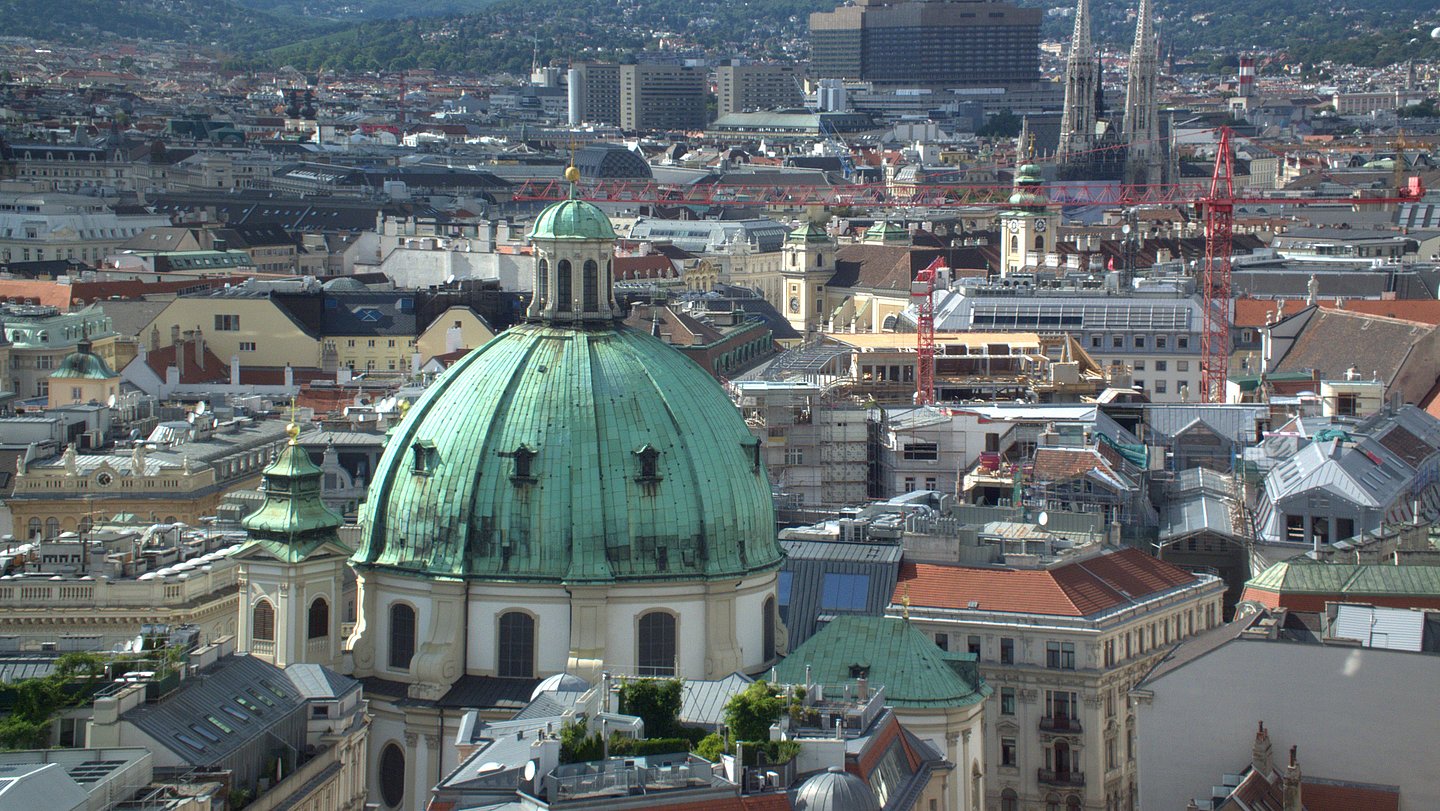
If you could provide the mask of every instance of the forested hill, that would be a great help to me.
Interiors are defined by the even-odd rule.
[[[809,12],[833,8],[837,0],[0,0],[0,33],[64,42],[107,42],[119,37],[177,41],[224,51],[241,63],[272,66],[290,64],[303,69],[378,70],[425,67],[480,73],[527,71],[535,47],[543,59],[618,59],[631,52],[656,47],[660,33],[686,48],[716,56],[792,59],[804,57]],[[1230,56],[1251,49],[1286,49],[1293,60],[1313,63],[1328,59],[1360,65],[1382,65],[1410,59],[1440,60],[1440,43],[1428,37],[1440,19],[1433,0],[1375,0],[1353,5],[1322,5],[1308,0],[1155,0],[1162,46],[1176,55]],[[1098,41],[1125,48],[1133,34],[1133,0],[1092,5]],[[1045,15],[1045,37],[1064,38],[1070,33],[1069,0],[1018,0],[1056,13]],[[410,18],[381,19],[400,12]]]

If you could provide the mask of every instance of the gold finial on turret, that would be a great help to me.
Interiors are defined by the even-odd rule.
[[[293,446],[298,444],[298,438],[301,432],[297,419],[297,407],[296,398],[292,396],[290,403],[290,419],[288,424],[286,425],[285,432],[289,438],[288,444]]]
[[[901,602],[902,604],[902,617],[907,623],[910,619],[910,613],[911,601],[908,584],[905,584]]]

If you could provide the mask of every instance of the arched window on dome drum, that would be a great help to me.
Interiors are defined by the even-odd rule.
[[[593,260],[586,260],[583,266],[582,279],[583,311],[589,313],[599,312],[599,295],[598,264]]]
[[[389,614],[389,664],[391,668],[405,670],[409,669],[415,650],[416,636],[416,616],[413,608],[403,603],[396,603],[391,606]]]
[[[763,640],[763,658],[767,661],[774,659],[777,653],[776,648],[776,602],[774,597],[767,597],[764,603],[763,618],[764,625]]]
[[[402,749],[396,744],[392,742],[386,745],[382,751],[379,764],[379,784],[381,799],[386,806],[397,807],[401,805],[405,796],[406,768],[405,756]]]
[[[567,260],[560,260],[557,265],[557,281],[555,310],[562,312],[570,312],[572,308],[572,288],[571,263]]]
[[[548,280],[549,264],[547,259],[541,259],[538,263],[535,294],[536,307],[542,309],[546,306],[546,298],[548,291]]]
[[[637,631],[637,671],[639,676],[669,677],[676,675],[676,657],[677,649],[676,620],[673,614],[661,611],[654,611],[641,616]]]
[[[267,599],[261,599],[252,609],[251,637],[255,640],[274,642],[275,638],[275,611],[273,606]]]
[[[328,602],[323,598],[316,598],[309,606],[307,618],[307,639],[327,638],[330,633],[329,627],[330,623],[330,612]]]
[[[528,614],[518,611],[504,613],[499,620],[498,641],[497,673],[498,677],[534,678],[535,626],[534,619]]]

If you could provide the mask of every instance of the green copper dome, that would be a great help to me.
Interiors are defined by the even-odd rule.
[[[608,216],[593,204],[572,198],[547,206],[536,219],[529,235],[529,239],[612,240],[616,239],[616,234]]]
[[[88,342],[81,342],[76,351],[66,356],[55,370],[50,374],[50,378],[81,379],[91,379],[100,380],[113,378],[117,376],[103,359],[92,353]]]
[[[786,241],[793,244],[805,244],[828,243],[830,238],[826,231],[814,222],[808,221],[787,233]]]
[[[318,546],[327,542],[337,542],[337,531],[344,521],[322,501],[321,469],[314,464],[307,452],[295,442],[300,430],[292,423],[287,430],[292,439],[272,464],[263,469],[264,500],[260,508],[243,519],[242,524],[253,540],[264,546],[276,557],[292,562],[302,559]]]
[[[455,364],[425,392],[389,439],[361,513],[362,536],[354,562],[432,577],[468,577],[487,580],[597,583],[621,580],[684,580],[729,578],[780,565],[770,487],[755,439],[722,389],[699,366],[656,338],[611,323],[584,329],[534,322],[513,327]]]
[[[1028,163],[1020,166],[1014,181],[1014,191],[1009,199],[1010,205],[1024,208],[1034,208],[1047,206],[1049,201],[1043,190],[1043,177],[1039,166]]]

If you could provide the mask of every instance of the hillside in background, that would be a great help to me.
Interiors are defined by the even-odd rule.
[[[534,46],[543,60],[618,59],[631,52],[657,47],[661,34],[685,49],[718,57],[740,55],[764,60],[804,57],[809,12],[834,7],[832,0],[351,0],[0,0],[0,32],[55,41],[101,43],[119,37],[185,42],[238,55],[236,64],[291,65],[304,69],[389,70],[422,67],[481,73],[527,71]],[[1198,52],[1204,65],[1252,49],[1286,49],[1294,61],[1313,63],[1327,59],[1365,66],[1382,65],[1410,59],[1440,59],[1440,44],[1428,36],[1440,19],[1432,0],[1373,0],[1365,5],[1321,7],[1308,0],[1156,0],[1162,46],[1181,58]],[[1133,3],[1092,5],[1097,40],[1113,47],[1126,48],[1133,34]],[[1043,36],[1063,40],[1071,31],[1070,4],[1043,0],[1019,0],[1023,4],[1057,11],[1046,15]]]

